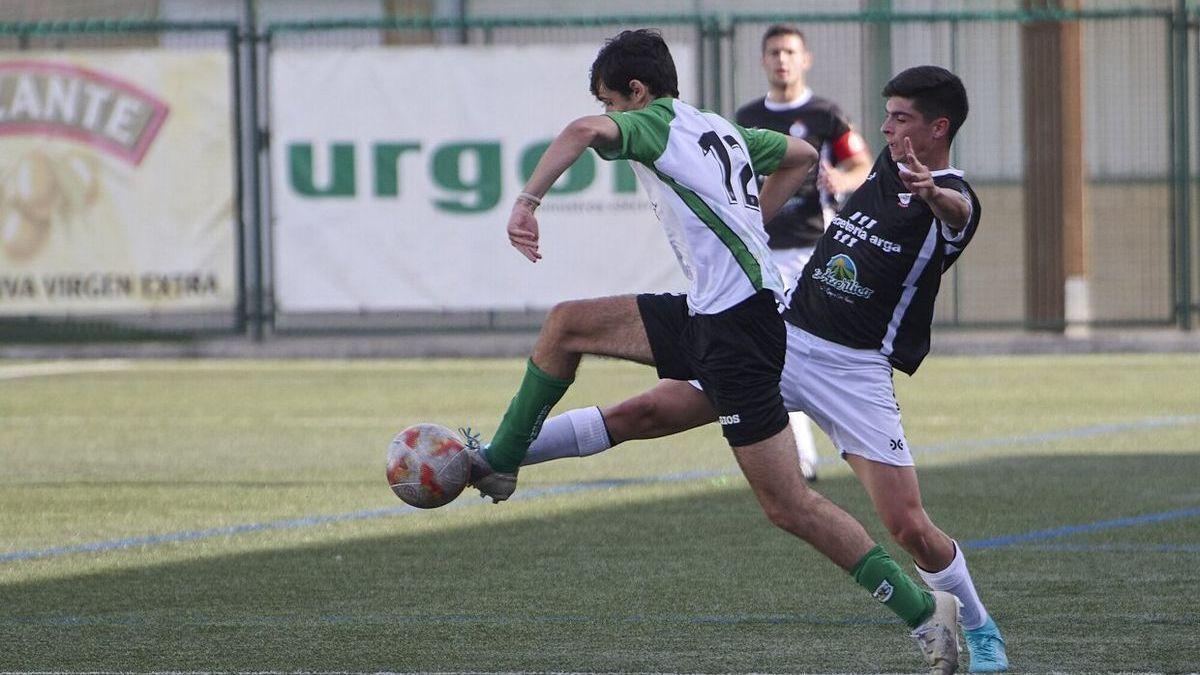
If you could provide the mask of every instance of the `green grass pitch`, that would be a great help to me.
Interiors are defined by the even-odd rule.
[[[385,447],[396,430],[419,421],[473,426],[489,437],[523,370],[521,359],[401,361],[167,361],[0,365],[0,671],[295,671],[912,672],[922,666],[903,626],[836,567],[766,522],[714,426],[659,441],[628,444],[596,457],[542,464],[523,471],[517,500],[494,506],[466,493],[446,509],[406,513],[384,482]],[[915,378],[896,378],[910,444],[915,448],[927,508],[938,525],[962,542],[983,599],[1006,634],[1014,672],[1189,671],[1200,669],[1200,355],[931,358]],[[559,409],[617,400],[653,383],[650,368],[589,359]],[[859,485],[821,437],[824,466],[818,488],[887,541]],[[887,542],[894,556],[911,567],[901,549]]]

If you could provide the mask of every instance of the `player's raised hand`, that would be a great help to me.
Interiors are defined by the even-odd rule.
[[[923,200],[928,201],[937,192],[937,187],[928,168],[919,161],[913,149],[910,138],[906,136],[903,140],[905,152],[904,161],[904,167],[899,170],[900,178],[902,182],[910,192]]]
[[[839,190],[837,188],[835,178],[837,170],[826,159],[821,159],[819,165],[817,180],[818,188],[830,194],[838,194]]]
[[[519,252],[532,262],[536,262],[542,257],[538,250],[539,233],[538,224],[534,211],[534,206],[525,200],[518,199],[514,205],[507,226],[507,231],[510,242]]]

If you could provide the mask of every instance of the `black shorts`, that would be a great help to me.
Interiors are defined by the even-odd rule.
[[[772,292],[765,290],[720,313],[689,315],[686,296],[666,294],[641,294],[636,298],[660,379],[698,380],[718,414],[725,438],[734,447],[746,446],[772,437],[787,426],[788,418],[780,391],[780,380],[786,349],[786,330]]]

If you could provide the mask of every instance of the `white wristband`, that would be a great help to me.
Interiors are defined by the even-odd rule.
[[[523,200],[528,202],[535,208],[541,205],[542,202],[541,199],[530,193],[526,192],[520,192],[517,197],[519,200]]]

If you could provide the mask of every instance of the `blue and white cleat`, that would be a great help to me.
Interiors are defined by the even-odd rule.
[[[1008,662],[1004,641],[994,620],[989,616],[987,622],[979,628],[963,631],[970,653],[970,672],[999,672],[1008,670]]]

